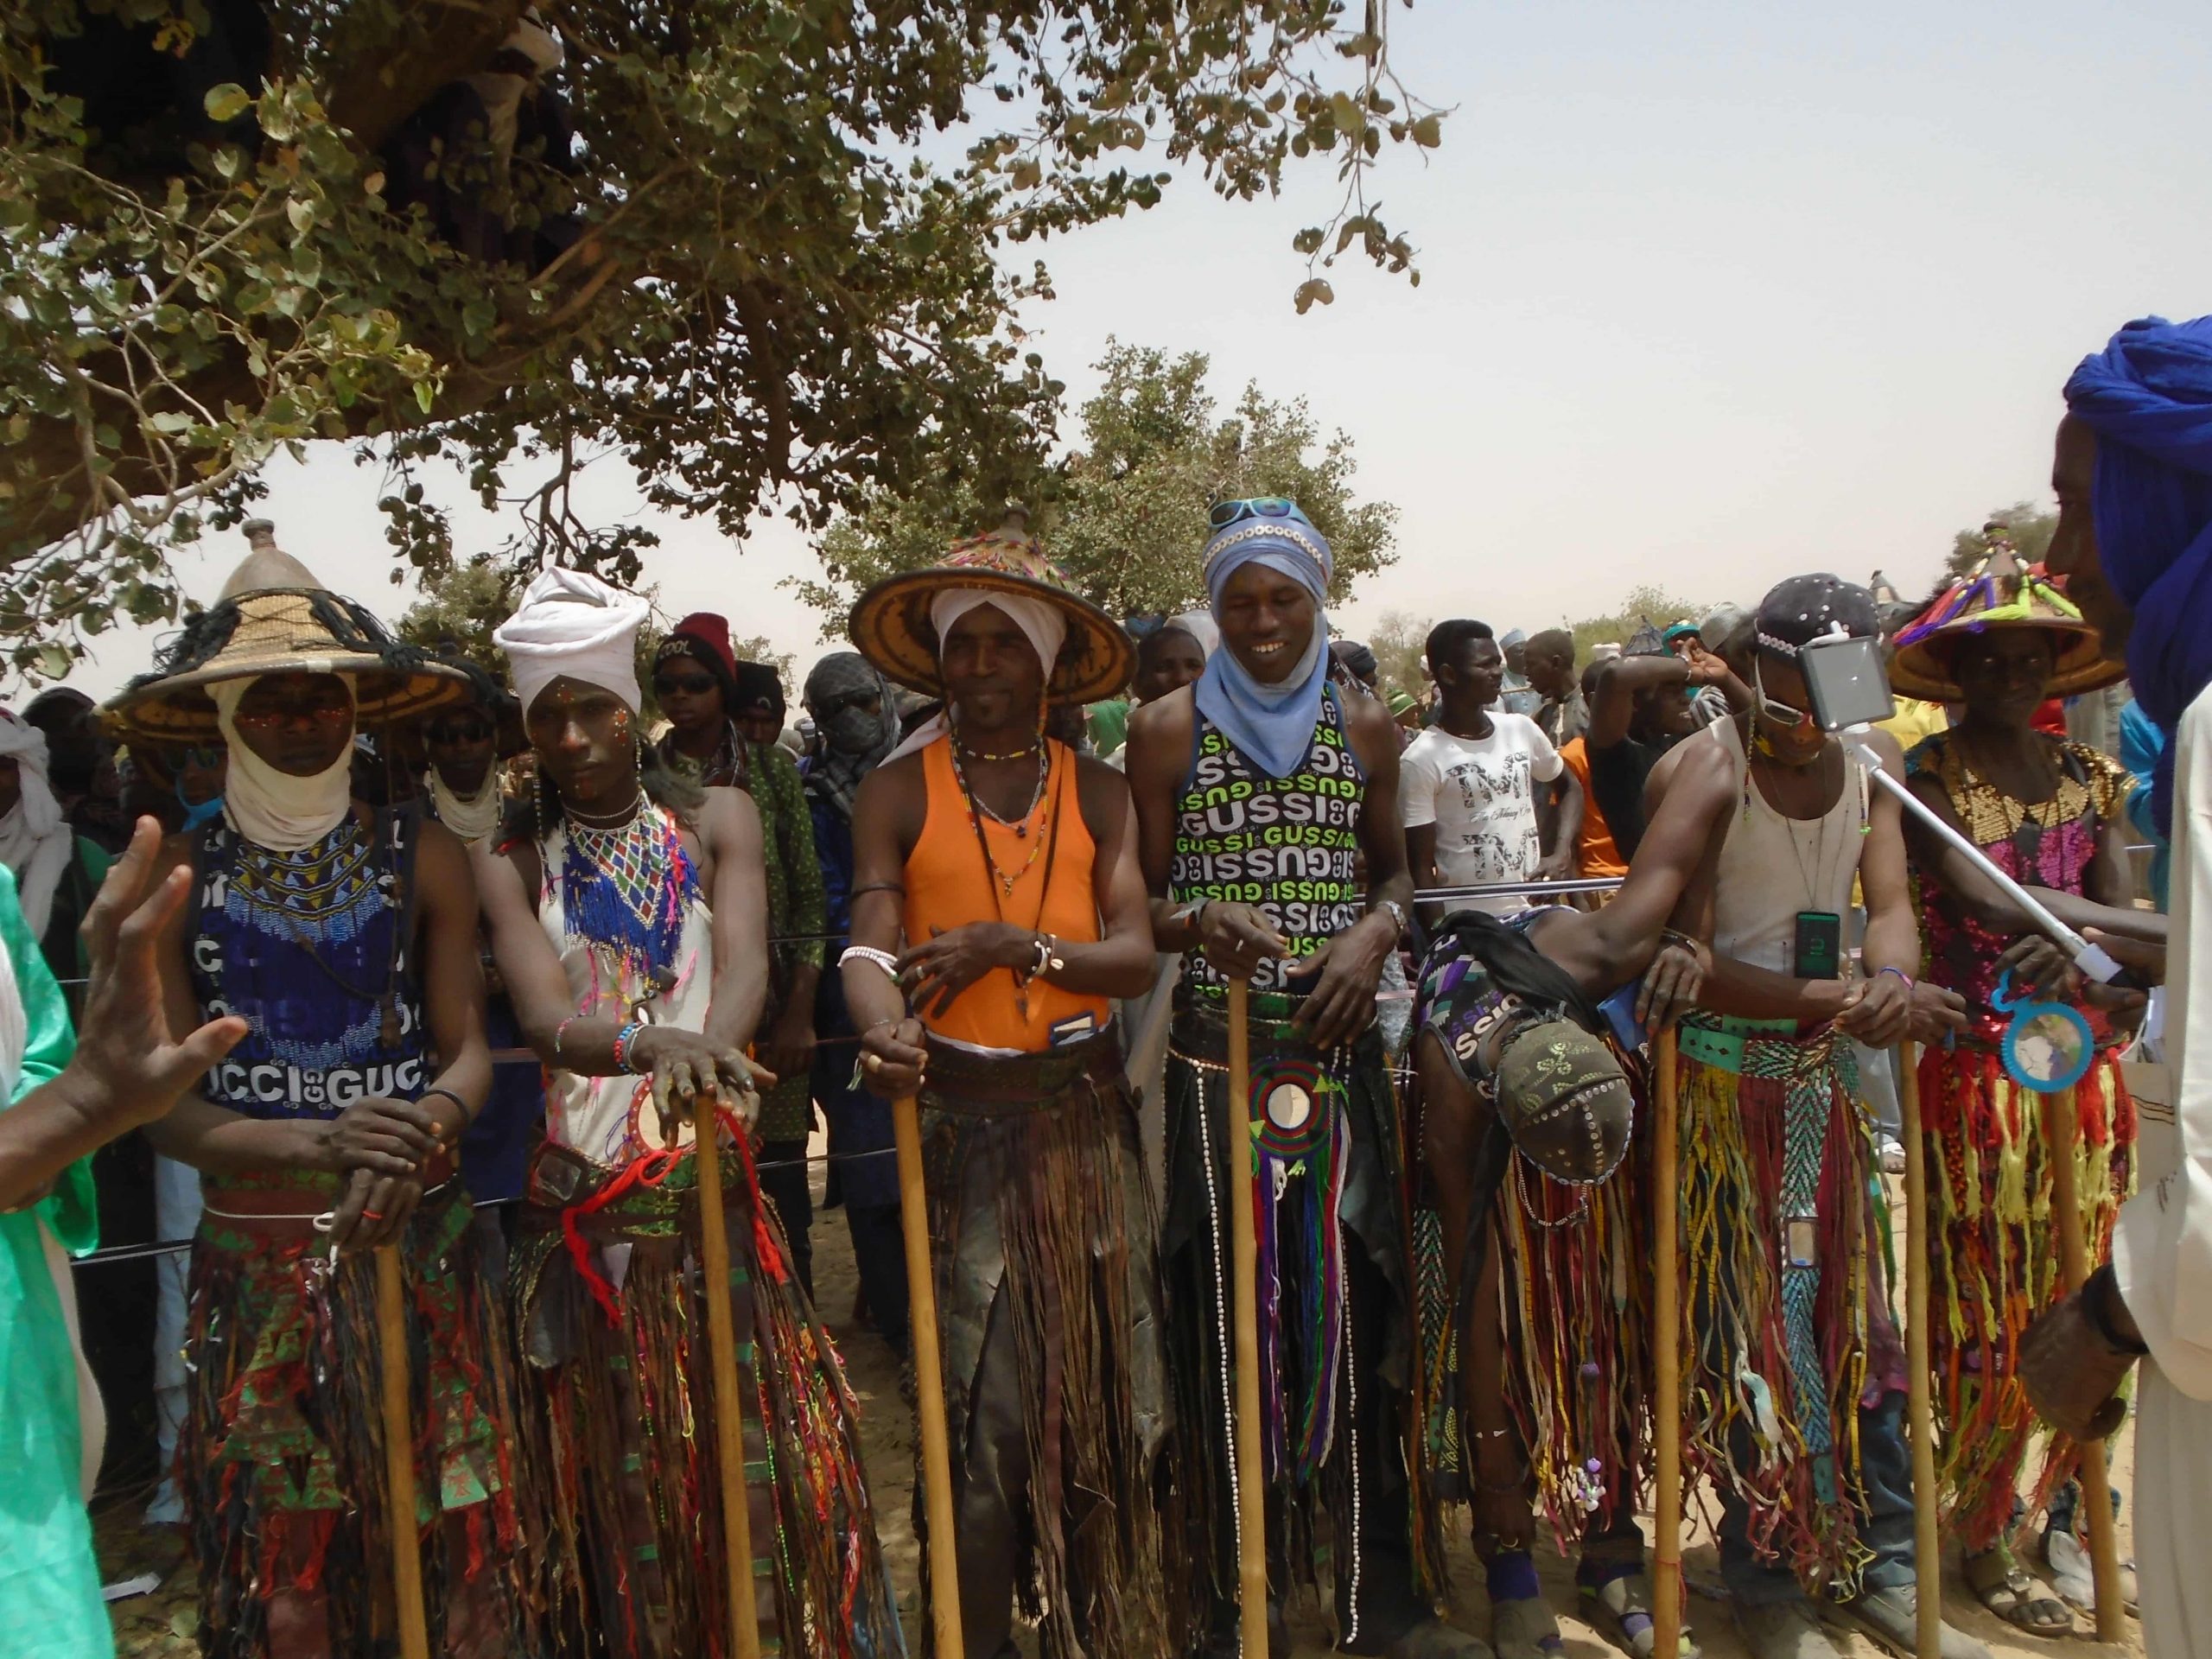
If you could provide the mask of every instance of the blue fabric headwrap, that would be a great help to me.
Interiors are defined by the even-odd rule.
[[[1268,685],[1254,678],[1226,645],[1212,653],[1193,691],[1198,709],[1244,756],[1272,779],[1292,775],[1305,758],[1319,721],[1329,671],[1325,601],[1334,560],[1327,541],[1294,507],[1285,518],[1251,518],[1225,528],[1209,539],[1202,559],[1210,605],[1217,623],[1224,586],[1236,570],[1255,561],[1292,579],[1313,594],[1316,607],[1313,633],[1300,662],[1282,682]]]
[[[181,781],[175,785],[179,804],[183,809],[184,815],[181,828],[181,833],[193,833],[212,822],[224,811],[225,798],[220,794],[196,804],[184,800]]]
[[[2100,442],[2092,506],[2098,543],[2107,580],[2134,612],[2126,659],[2136,698],[2166,740],[2152,776],[2152,813],[2162,833],[2171,834],[2175,734],[2181,715],[2212,680],[2212,316],[2174,325],[2157,318],[2133,321],[2116,334],[2104,351],[2083,359],[2064,391],[2071,411],[2094,430]]]

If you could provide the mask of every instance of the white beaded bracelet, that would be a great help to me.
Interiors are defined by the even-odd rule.
[[[895,981],[899,978],[898,959],[893,953],[872,947],[851,945],[846,948],[838,959],[840,968],[853,960],[857,959],[877,966]]]

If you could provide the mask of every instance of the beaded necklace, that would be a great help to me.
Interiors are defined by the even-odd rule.
[[[661,988],[672,982],[686,906],[697,894],[696,874],[671,818],[666,812],[645,807],[619,828],[593,827],[566,817],[563,882],[563,923],[568,934],[607,950],[636,978]]]

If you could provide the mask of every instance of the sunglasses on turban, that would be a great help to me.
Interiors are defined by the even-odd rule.
[[[1262,497],[1225,500],[1216,504],[1209,512],[1210,527],[1217,531],[1254,518],[1287,518],[1300,513],[1296,504],[1286,497]]]

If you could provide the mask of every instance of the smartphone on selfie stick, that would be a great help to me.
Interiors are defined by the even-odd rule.
[[[1877,754],[1853,730],[1891,717],[1896,709],[1878,639],[1839,634],[1813,640],[1800,648],[1796,664],[1806,683],[1815,721],[1824,730],[1839,735],[1866,765],[1874,782],[1896,797],[1905,809],[1973,862],[2019,905],[2044,932],[2065,948],[2076,968],[2098,982],[2110,983],[2120,976],[2121,965],[2108,953],[2067,925],[1992,861],[1974,842],[1921,801],[1903,782],[1885,771]]]

